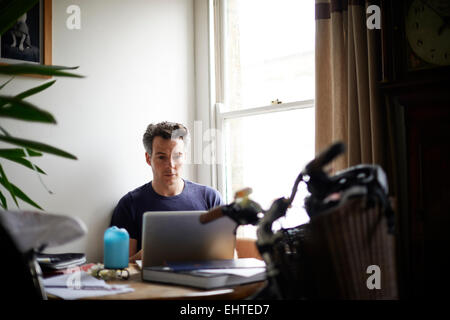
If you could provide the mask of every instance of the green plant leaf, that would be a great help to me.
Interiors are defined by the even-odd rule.
[[[56,70],[74,70],[79,68],[79,66],[70,67],[66,66],[52,65],[47,65],[44,67],[46,67]]]
[[[53,123],[56,124],[56,121],[52,115],[52,114],[35,106],[30,103],[14,97],[0,96],[0,117],[5,117],[17,119],[19,120],[30,121],[49,123]]]
[[[10,136],[0,135],[0,140],[8,143],[43,152],[53,154],[62,157],[77,160],[77,157],[67,152],[62,150],[43,143],[19,138],[12,137]]]
[[[25,64],[4,65],[0,66],[0,74],[14,75],[27,74],[32,74],[53,76],[74,77],[80,78],[84,78],[84,76],[72,73],[61,71],[62,70],[72,70],[78,68],[78,67],[51,66],[35,64],[31,64],[23,63]]]
[[[25,157],[25,154],[24,149],[20,148],[10,148],[6,149],[0,149],[0,156],[11,157]]]
[[[42,153],[35,151],[31,149],[26,148],[20,149],[16,148],[14,149],[0,149],[6,152],[9,150],[12,152],[19,152],[16,150],[21,150],[23,154],[23,157],[25,157],[28,155],[25,153],[25,149],[27,152],[29,157],[41,157],[42,155]],[[4,128],[0,126],[0,131],[3,132],[4,135],[8,137],[12,137],[11,136]],[[14,150],[16,151],[11,151]]]
[[[0,166],[0,176],[1,174],[0,182],[10,193],[13,199],[17,206],[18,207],[19,207],[12,185],[7,178],[7,177],[1,165]]]
[[[37,156],[39,157],[43,155],[42,153],[38,152],[28,148],[23,149],[25,150],[29,153],[28,154],[29,157],[33,157]],[[25,155],[26,157],[26,154]]]
[[[12,155],[17,154],[19,153],[24,155],[20,157],[26,157],[28,153],[29,158],[30,157],[38,156],[42,156],[43,154],[34,150],[27,148],[17,148],[13,149],[9,148],[10,149],[0,149],[0,151],[5,152],[4,154],[9,155],[7,154]],[[2,131],[6,137],[11,137],[11,136],[4,128],[0,126],[0,131]],[[24,152],[26,151],[27,153]]]
[[[0,149],[0,156],[11,157],[22,157],[22,158],[27,156],[23,148],[9,148],[5,149]],[[30,157],[37,156],[42,156],[42,153],[36,152],[30,149],[27,149],[28,153],[28,154]]]
[[[0,199],[2,208],[6,210],[8,209],[7,206],[7,202],[5,197],[0,190]]]
[[[27,156],[25,153],[25,149],[17,148],[11,149],[13,148],[8,148],[10,149],[0,149],[0,157],[9,160],[23,165],[33,170],[34,170],[34,166],[38,172],[43,174],[47,174],[44,171],[37,166],[32,164],[29,160],[23,158]],[[31,154],[35,154],[42,155],[42,154],[34,152],[32,150],[28,149],[28,153],[30,156],[30,150]]]
[[[16,186],[14,184],[10,183],[10,185],[15,196],[20,199],[29,204],[41,210],[43,210],[41,207],[32,200],[21,190]],[[4,187],[5,186],[5,182],[3,178],[0,178],[0,185],[1,183]]]
[[[10,135],[4,128],[0,126],[0,131],[2,131],[6,136],[10,136]]]
[[[0,8],[0,35],[7,31],[11,27],[12,27],[19,17],[26,12],[30,10],[33,6],[39,2],[39,0],[2,0]]]
[[[13,77],[0,86],[0,91],[2,89],[10,82],[15,78]]]
[[[37,166],[35,164],[33,168],[33,164],[28,160],[21,157],[13,157],[2,155],[0,153],[0,157],[17,163],[29,168],[33,170],[34,171],[36,167],[36,169],[39,173],[47,175],[46,174],[42,169],[41,169]]]
[[[30,96],[40,92],[46,89],[52,85],[57,81],[55,80],[48,82],[41,85],[25,91],[15,96],[16,99],[20,99],[21,100],[26,98]]]

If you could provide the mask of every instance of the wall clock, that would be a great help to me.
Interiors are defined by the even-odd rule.
[[[450,66],[450,0],[413,0],[407,2],[406,8],[405,25],[405,32],[408,44],[406,52],[407,56],[407,67],[408,71],[423,69],[434,68],[442,66]]]

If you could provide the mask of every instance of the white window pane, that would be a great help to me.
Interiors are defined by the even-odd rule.
[[[314,52],[315,38],[314,1],[284,0],[232,0],[227,2],[226,18],[227,22],[226,53],[226,78],[225,93],[226,105],[231,111],[250,107],[270,105],[271,101],[278,99],[284,103],[314,99]]]
[[[296,178],[306,163],[314,157],[314,108],[308,108],[226,120],[224,121],[225,145],[225,173],[226,187],[225,194],[227,203],[233,202],[234,192],[246,187],[251,187],[253,191],[251,198],[260,204],[264,209],[268,209],[274,199],[289,196]],[[282,221],[283,227],[291,227],[307,222],[309,218],[303,208],[303,201],[308,192],[302,183],[292,207],[288,212],[288,217]]]

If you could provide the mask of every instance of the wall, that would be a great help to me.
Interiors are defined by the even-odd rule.
[[[148,123],[166,120],[184,122],[191,128],[195,117],[194,26],[194,1],[184,0],[138,0],[126,1],[116,0],[74,1],[58,0],[53,2],[53,65],[81,66],[76,72],[86,75],[85,79],[59,78],[53,87],[28,100],[53,114],[58,122],[57,126],[20,122],[0,119],[2,126],[14,135],[47,143],[71,152],[78,157],[77,161],[47,155],[35,161],[47,174],[42,180],[54,194],[49,194],[32,171],[2,160],[7,177],[47,211],[81,218],[89,228],[87,236],[70,244],[53,249],[48,252],[86,252],[89,261],[101,261],[103,253],[103,233],[108,225],[112,211],[120,197],[129,191],[151,180],[151,170],[145,162],[144,151],[141,141],[143,133]],[[14,94],[46,82],[40,79],[18,77],[2,90],[2,94]],[[66,25],[66,8],[73,3],[81,7],[81,30],[67,30]],[[186,166],[185,178],[195,180],[195,166]],[[20,202],[21,209],[33,209],[29,205]],[[11,209],[16,208],[11,198],[7,197]],[[0,84],[8,79],[0,76]]]

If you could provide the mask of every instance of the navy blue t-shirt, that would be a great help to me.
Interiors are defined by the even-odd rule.
[[[150,182],[129,192],[120,199],[113,213],[110,225],[124,228],[128,231],[130,238],[137,240],[137,251],[141,249],[143,214],[148,211],[190,211],[207,210],[223,204],[222,198],[219,192],[210,187],[184,180],[185,183],[183,191],[179,195],[167,197],[157,194],[154,190]]]

